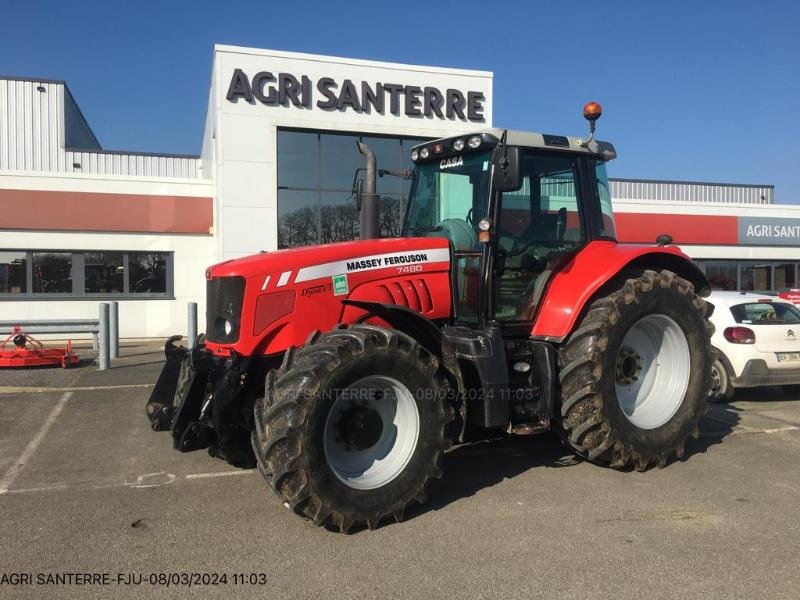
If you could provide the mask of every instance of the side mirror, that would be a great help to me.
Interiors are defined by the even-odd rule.
[[[519,147],[513,146],[498,146],[493,157],[493,173],[492,186],[496,191],[503,192],[509,192],[519,190],[522,186],[521,157],[521,152]]]

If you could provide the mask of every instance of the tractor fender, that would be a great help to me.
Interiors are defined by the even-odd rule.
[[[574,256],[572,260],[553,276],[548,285],[531,333],[532,337],[554,342],[561,342],[570,334],[581,314],[602,291],[604,286],[616,277],[625,275],[627,271],[646,269],[660,270],[667,269],[690,281],[699,295],[706,296],[710,293],[710,285],[702,271],[676,246],[655,247],[648,245],[620,244],[612,241],[598,240],[590,243]]]
[[[347,299],[342,301],[342,305],[351,306],[366,311],[360,320],[366,320],[366,317],[373,316],[380,318],[392,327],[409,335],[415,339],[434,356],[441,357],[442,352],[441,345],[441,331],[435,323],[421,314],[401,305]]]

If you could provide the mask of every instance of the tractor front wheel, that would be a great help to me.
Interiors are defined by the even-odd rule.
[[[414,500],[423,501],[425,488],[431,478],[440,476],[439,458],[449,445],[445,427],[453,418],[445,381],[440,375],[439,361],[410,337],[398,331],[362,324],[311,336],[303,347],[287,353],[280,369],[267,375],[264,399],[256,401],[253,446],[261,472],[271,489],[297,514],[308,517],[317,525],[331,525],[346,533],[352,526],[376,527],[386,516],[401,520],[406,506]]]
[[[652,464],[665,466],[671,455],[683,456],[685,439],[691,434],[698,436],[698,420],[706,411],[713,353],[708,340],[714,328],[706,318],[706,303],[695,294],[691,283],[666,270],[659,272],[645,270],[640,276],[621,282],[619,288],[594,302],[560,351],[561,415],[559,427],[571,446],[581,455],[593,461],[617,467],[632,465],[642,471]]]

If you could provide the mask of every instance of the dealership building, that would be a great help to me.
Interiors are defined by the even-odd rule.
[[[364,164],[354,141],[364,141],[375,151],[380,169],[410,169],[410,147],[424,140],[493,127],[492,73],[225,46],[215,46],[202,147],[199,155],[157,154],[103,149],[65,82],[23,77],[0,77],[0,320],[95,317],[98,302],[118,299],[121,337],[159,337],[184,330],[187,302],[194,301],[204,310],[205,269],[215,262],[279,248],[352,239],[359,231],[352,193],[355,170]],[[800,206],[774,204],[772,186],[614,179],[610,182],[619,240],[652,243],[659,233],[668,233],[705,271],[716,288],[771,291],[797,287],[800,261]],[[409,186],[404,180],[388,176],[379,178],[382,235],[396,235]]]

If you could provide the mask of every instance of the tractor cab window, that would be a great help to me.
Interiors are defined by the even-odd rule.
[[[599,199],[600,205],[600,212],[602,220],[599,230],[600,236],[609,238],[616,239],[616,233],[611,198],[610,186],[607,175],[605,162],[600,161],[596,161],[594,171]]]
[[[552,261],[575,249],[585,241],[586,237],[583,223],[579,212],[577,159],[569,156],[548,155],[531,151],[523,155],[523,184],[520,190],[502,195],[497,231],[497,240],[499,267],[495,288],[495,316],[498,320],[519,321],[532,319],[551,272]]]
[[[404,232],[405,236],[423,237],[432,236],[449,238],[456,252],[479,252],[476,223],[486,215],[485,208],[487,200],[490,156],[487,152],[462,155],[422,164],[416,167],[416,175],[412,190]]]

